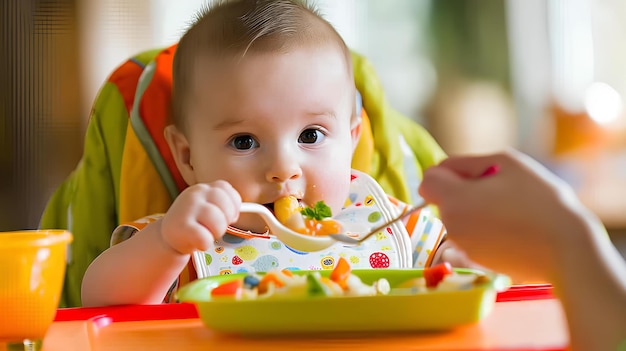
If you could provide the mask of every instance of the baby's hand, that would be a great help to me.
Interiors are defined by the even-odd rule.
[[[226,181],[216,181],[208,184],[199,184],[193,185],[183,191],[176,199],[162,220],[161,227],[161,234],[163,241],[173,249],[182,254],[190,254],[197,250],[204,251],[210,248],[215,240],[224,234],[228,225],[234,222],[238,219],[241,200],[239,193]]]

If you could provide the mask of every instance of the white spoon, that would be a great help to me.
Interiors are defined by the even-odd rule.
[[[356,238],[341,233],[318,236],[305,235],[297,232],[287,227],[278,220],[265,206],[255,203],[244,202],[241,207],[240,212],[253,213],[260,215],[266,223],[271,233],[288,246],[298,251],[309,252],[318,251],[326,248],[338,241],[350,244],[358,244],[373,235],[382,230],[391,224],[428,205],[424,203],[406,210],[396,217],[373,229],[363,236]],[[246,237],[257,237],[268,238],[268,234],[261,234],[244,231],[229,225],[227,232],[236,235]]]

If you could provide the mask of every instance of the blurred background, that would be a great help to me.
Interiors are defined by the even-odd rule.
[[[615,0],[317,0],[318,6],[351,48],[366,55],[377,69],[388,99],[396,109],[425,126],[449,154],[492,152],[513,146],[535,157],[571,184],[584,202],[602,219],[619,247],[626,247],[626,119],[623,100],[626,96],[626,1]],[[0,230],[36,228],[47,199],[80,160],[84,134],[92,102],[106,77],[128,57],[147,48],[163,47],[176,42],[205,0],[3,0],[0,9]]]

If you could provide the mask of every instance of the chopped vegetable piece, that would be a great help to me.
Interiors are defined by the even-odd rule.
[[[319,278],[313,274],[307,274],[307,291],[309,296],[329,296],[329,288],[321,282]]]
[[[375,281],[373,285],[376,291],[379,295],[387,295],[391,291],[391,287],[389,282],[386,278],[382,278]]]
[[[277,272],[269,272],[262,276],[262,277],[258,285],[258,290],[259,294],[264,294],[268,289],[268,285],[273,283],[276,288],[284,287],[283,286],[285,285],[284,281],[276,274],[280,274]]]
[[[426,286],[429,288],[434,288],[443,280],[446,275],[453,274],[453,270],[451,266],[448,262],[444,262],[434,266],[425,268],[423,272],[424,277],[426,282]]]
[[[257,287],[259,285],[260,279],[257,277],[252,275],[248,275],[244,277],[243,282],[245,288],[250,289]]]
[[[278,199],[274,203],[274,212],[277,218],[281,223],[285,223],[295,214],[299,214],[302,209],[298,200],[295,196],[287,196]]]
[[[225,296],[238,298],[241,297],[242,292],[243,288],[243,280],[238,279],[236,280],[230,281],[219,285],[211,290],[211,296],[214,297],[225,297]]]
[[[342,233],[343,230],[341,225],[338,221],[331,219],[325,219],[321,221],[320,220],[321,225],[320,232],[316,235],[325,235]]]
[[[315,236],[318,235],[325,235],[341,233],[342,229],[341,225],[336,221],[329,218],[321,220],[313,219],[305,219],[305,230],[304,234]]]
[[[314,204],[314,207],[303,208],[301,212],[305,217],[316,220],[322,220],[325,218],[332,217],[332,212],[329,206],[322,201],[319,201]]]
[[[346,282],[351,273],[351,269],[350,265],[346,259],[342,257],[340,257],[336,265],[330,274],[330,279],[336,283],[340,286],[345,290],[347,287]]]

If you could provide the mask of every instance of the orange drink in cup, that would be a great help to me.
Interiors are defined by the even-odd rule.
[[[26,231],[0,232],[0,351],[9,350],[37,350],[41,342],[54,318],[61,294],[66,266],[67,246],[73,240],[70,232],[63,230],[24,230]]]

